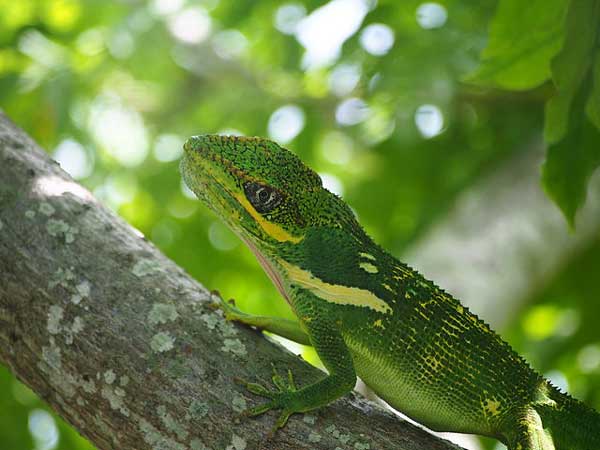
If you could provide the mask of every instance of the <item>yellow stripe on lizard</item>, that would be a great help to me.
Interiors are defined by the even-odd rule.
[[[284,242],[288,241],[294,243],[298,243],[303,240],[303,236],[293,236],[278,225],[270,222],[257,212],[243,194],[238,193],[234,195],[236,199],[241,205],[253,218],[269,236],[280,242]]]
[[[387,303],[368,290],[352,287],[327,283],[314,276],[311,272],[300,268],[280,259],[278,262],[286,272],[291,281],[310,291],[318,297],[329,302],[342,305],[349,305],[369,308],[382,313],[391,313],[392,309]]]

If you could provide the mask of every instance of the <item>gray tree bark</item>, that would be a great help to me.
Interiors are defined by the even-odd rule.
[[[458,448],[400,419],[355,393],[310,414],[294,415],[284,429],[267,438],[276,417],[272,412],[257,418],[240,417],[240,411],[263,400],[252,395],[232,381],[235,376],[253,380],[269,380],[273,364],[282,371],[291,367],[299,384],[309,383],[324,374],[252,329],[225,321],[220,313],[210,307],[211,295],[123,220],[96,201],[90,193],[76,183],[29,138],[0,112],[0,361],[47,402],[59,414],[100,449],[307,449],[364,449],[449,450]]]

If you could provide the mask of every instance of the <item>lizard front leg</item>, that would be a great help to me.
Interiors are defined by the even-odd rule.
[[[266,403],[250,409],[245,413],[252,416],[261,414],[271,409],[281,409],[282,411],[275,425],[275,429],[283,427],[291,414],[298,412],[305,412],[328,404],[349,392],[354,388],[356,381],[356,374],[350,352],[345,343],[338,325],[335,320],[312,294],[304,293],[308,302],[296,301],[297,311],[311,343],[329,374],[321,380],[297,390],[290,371],[288,373],[289,379],[287,384],[276,374],[273,379],[278,390],[271,391],[260,385],[253,383],[244,382],[248,390],[269,399]]]
[[[271,316],[253,315],[239,310],[233,303],[233,301],[225,301],[220,295],[216,294],[220,302],[217,306],[222,309],[227,320],[239,322],[273,333],[303,345],[312,345],[307,334],[302,328],[298,322],[293,320]]]

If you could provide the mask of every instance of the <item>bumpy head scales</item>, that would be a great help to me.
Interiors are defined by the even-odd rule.
[[[184,145],[185,154],[181,164],[182,175],[190,189],[237,232],[243,236],[263,243],[300,242],[308,228],[322,222],[324,218],[335,220],[334,214],[323,214],[331,203],[335,210],[347,210],[341,201],[322,186],[321,178],[295,155],[274,142],[260,138],[208,135],[191,137]]]

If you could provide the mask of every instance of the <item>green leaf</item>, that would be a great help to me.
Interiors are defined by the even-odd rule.
[[[574,229],[576,212],[585,202],[588,181],[591,175],[600,164],[600,132],[585,115],[584,105],[590,91],[591,75],[582,85],[578,92],[570,112],[569,120],[569,128],[565,136],[559,141],[548,145],[546,160],[542,168],[542,182],[548,194],[560,208],[571,226]]]
[[[592,91],[586,105],[586,113],[590,121],[600,130],[600,50],[597,50],[595,56],[595,62],[593,78],[593,84]]]
[[[501,0],[491,24],[489,42],[481,56],[482,64],[475,72],[467,77],[466,81],[477,84],[515,90],[526,90],[539,85],[551,77],[550,61],[560,49],[562,43],[564,18],[569,3],[563,0],[533,0],[525,4],[520,0]]]
[[[593,53],[600,22],[600,0],[579,0],[571,2],[565,26],[565,40],[560,53],[551,61],[552,75],[557,91],[556,95],[547,103],[545,111],[545,126],[544,135],[547,143],[556,143],[564,137],[569,127],[570,108],[574,97],[579,90],[581,83],[591,69]]]

